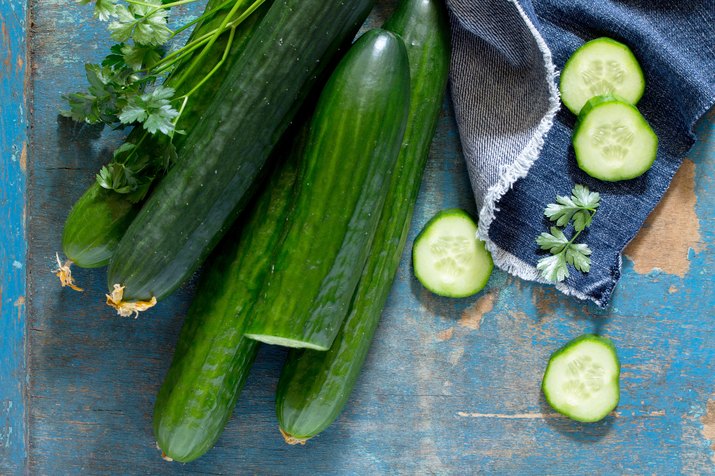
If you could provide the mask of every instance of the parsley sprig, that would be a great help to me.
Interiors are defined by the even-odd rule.
[[[585,186],[576,184],[570,196],[557,196],[556,203],[547,204],[544,214],[556,225],[551,227],[549,233],[543,232],[535,240],[542,250],[550,251],[551,255],[541,258],[536,265],[544,279],[553,282],[560,282],[569,277],[569,264],[579,271],[586,273],[590,271],[592,251],[587,244],[575,242],[580,234],[591,225],[594,216],[600,204],[600,195],[596,192],[592,192]],[[563,231],[573,223],[573,236],[569,239]]]
[[[112,161],[101,169],[97,176],[97,182],[104,188],[123,194],[129,194],[132,201],[141,199],[146,193],[153,180],[162,173],[176,157],[176,149],[173,143],[174,135],[185,133],[176,127],[192,95],[224,64],[230,50],[237,26],[258,8],[265,0],[227,0],[199,17],[173,30],[168,25],[169,10],[176,6],[192,3],[199,0],[180,0],[164,3],[160,0],[76,0],[81,4],[94,4],[94,17],[107,23],[111,38],[117,42],[100,64],[86,64],[85,69],[88,85],[86,90],[65,95],[69,108],[60,113],[76,121],[109,126],[113,128],[140,127],[143,133],[130,135],[129,140],[114,152]],[[187,79],[195,77],[195,70],[218,38],[227,31],[229,35],[222,58],[202,77],[189,88],[183,86]],[[181,32],[214,16],[221,11],[226,14],[216,27],[191,37],[185,45],[168,54],[169,42]]]

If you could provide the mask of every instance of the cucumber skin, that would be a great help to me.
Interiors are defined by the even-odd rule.
[[[290,351],[279,381],[276,398],[276,411],[280,427],[284,433],[299,439],[311,438],[324,430],[338,417],[348,400],[364,363],[401,259],[431,142],[435,131],[447,83],[450,57],[450,39],[447,12],[441,0],[404,0],[383,27],[400,35],[405,43],[410,61],[411,81],[411,106],[405,135],[370,254],[348,314],[331,348],[326,352],[304,349],[294,349]]]
[[[607,37],[601,37],[588,41],[575,50],[566,62],[562,70],[561,77],[563,81],[564,73],[568,69],[571,62],[578,52],[584,48],[595,42],[609,43],[620,48],[626,49],[631,56],[634,64],[637,65],[641,78],[642,78],[640,94],[638,96],[631,104],[635,106],[640,101],[645,90],[645,79],[640,64],[630,48],[625,44]],[[563,100],[564,95],[560,83],[559,88],[560,95],[561,95],[563,104],[575,115],[579,116],[582,111],[577,111],[575,107],[574,107]]]
[[[612,351],[619,372],[615,375],[617,394],[616,405],[609,412],[616,408],[620,397],[620,386],[618,382],[620,377],[620,360],[618,359],[616,347],[610,339],[594,334],[584,334],[568,342],[552,354],[549,359],[542,381],[541,388],[545,398],[550,407],[559,413],[573,420],[585,423],[593,423],[601,420],[606,416],[596,419],[580,419],[559,411],[552,403],[550,396],[550,392],[546,389],[544,384],[546,375],[548,374],[550,365],[557,357],[566,352],[571,348],[583,341],[589,340],[594,341],[606,346]]]
[[[126,232],[110,262],[107,281],[109,290],[116,283],[124,285],[124,301],[161,300],[185,281],[198,267],[214,247],[245,205],[249,196],[248,192],[274,146],[293,118],[298,108],[326,64],[356,25],[362,23],[374,4],[374,0],[331,1],[279,0],[272,5],[239,58],[229,70],[214,100],[188,136],[179,162],[158,185]]]
[[[64,225],[62,240],[63,253],[77,266],[85,268],[105,267],[129,225],[141,208],[141,203],[133,203],[127,195],[104,189],[94,180],[92,184],[72,207]],[[244,47],[246,42],[267,10],[270,0],[265,4],[248,17],[236,30],[230,51],[223,66],[202,87],[192,94],[192,101],[188,102],[176,129],[184,129],[197,120],[204,111],[206,104],[222,81],[221,71],[225,71],[233,63]],[[191,90],[222,56],[228,39],[228,35],[221,35],[202,60],[195,72],[177,91],[177,97]],[[226,16],[218,13],[208,21],[197,26],[189,39],[197,37],[217,26],[216,23]],[[125,141],[136,144],[144,134],[142,127],[135,127]],[[209,0],[204,11],[210,11],[224,3],[224,0]],[[147,139],[139,148],[149,151],[155,146],[151,139]],[[173,142],[180,151],[184,135],[177,134]],[[176,77],[169,77],[164,85],[171,87],[176,83]]]
[[[243,333],[263,281],[268,271],[273,250],[281,235],[287,213],[293,202],[293,186],[297,173],[297,160],[291,157],[271,178],[242,227],[234,227],[212,255],[206,266],[179,337],[172,363],[157,398],[154,410],[154,432],[159,448],[175,461],[188,462],[201,456],[213,446],[221,434],[234,408],[257,352],[260,343],[243,337]]]
[[[103,188],[95,181],[74,204],[66,220],[63,231],[62,240],[63,253],[75,264],[84,268],[93,268],[105,266],[108,262],[121,237],[139,210],[138,206],[127,200],[125,196]]]
[[[648,123],[639,111],[637,107],[622,98],[612,95],[604,95],[600,96],[595,96],[586,102],[578,116],[572,136],[572,145],[576,150],[575,142],[584,121],[589,113],[600,106],[606,104],[616,102],[634,110],[641,118],[644,126],[648,129],[655,139],[657,149],[658,140],[657,136]],[[656,155],[654,154],[650,162],[647,166],[640,174],[632,176],[626,176],[610,179],[605,178],[596,171],[590,170],[581,163],[578,152],[575,150],[576,161],[580,169],[590,176],[599,180],[609,182],[614,182],[633,179],[642,175],[650,169],[655,161]]]
[[[459,216],[470,220],[476,225],[476,221],[469,213],[462,209],[456,208],[446,209],[440,211],[431,218],[424,226],[415,239],[413,246],[412,258],[413,262],[418,259],[415,252],[416,246],[422,238],[425,233],[438,221],[445,216]],[[460,294],[439,292],[431,287],[428,280],[423,280],[415,270],[415,276],[418,280],[426,289],[435,294],[440,296],[452,298],[463,298],[472,296],[484,289],[493,271],[493,262],[490,252],[489,255],[490,261],[489,271],[477,290],[468,294]],[[413,269],[416,268],[413,263]]]
[[[409,108],[409,67],[406,49],[402,40],[392,33],[375,29],[367,32],[353,45],[332,74],[321,94],[310,127],[309,137],[302,165],[296,204],[267,281],[246,334],[251,338],[274,343],[276,338],[292,340],[280,344],[327,350],[332,343],[346,314],[372,243],[381,210],[386,198],[390,177],[400,150]]]

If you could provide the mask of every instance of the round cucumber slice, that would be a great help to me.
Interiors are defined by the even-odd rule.
[[[620,372],[620,365],[614,344],[606,338],[592,334],[587,334],[574,339],[552,354],[546,369],[542,383],[542,389],[548,403],[556,411],[574,420],[584,422],[595,422],[604,418],[618,405],[620,394],[619,380]]]
[[[577,115],[588,100],[594,96],[605,95],[618,95],[635,106],[643,94],[645,86],[645,80],[641,67],[630,49],[626,45],[609,38],[603,37],[592,40],[586,43],[574,52],[565,65],[561,74],[560,89],[562,101],[567,108]]]
[[[572,141],[578,165],[582,170],[592,177],[605,181],[618,181],[636,178],[646,172],[652,165],[656,157],[658,142],[657,136],[635,106],[613,96],[597,96],[588,101],[580,113],[573,135]]]
[[[438,295],[449,297],[468,297],[482,290],[486,285],[493,269],[492,257],[485,247],[484,242],[476,238],[477,224],[466,211],[459,209],[448,209],[439,212],[428,222],[417,237],[413,246],[413,264],[415,276],[425,288]]]

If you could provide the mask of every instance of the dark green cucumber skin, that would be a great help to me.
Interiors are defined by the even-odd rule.
[[[225,80],[206,112],[189,133],[178,162],[157,186],[119,243],[108,268],[108,287],[118,284],[125,286],[124,301],[163,299],[187,279],[204,260],[246,204],[252,184],[262,169],[267,158],[321,72],[356,25],[363,23],[375,0],[277,0],[272,5],[239,58],[226,73]]]
[[[311,123],[298,189],[297,201],[284,236],[246,334],[252,338],[271,342],[274,337],[291,340],[290,346],[328,349],[339,331],[369,252],[404,133],[409,107],[409,65],[404,42],[393,33],[382,30],[371,30],[363,35],[351,48],[331,76],[322,92]]]
[[[141,203],[134,203],[127,195],[104,189],[95,181],[73,206],[65,222],[62,239],[63,253],[79,267],[92,268],[106,266],[123,235],[141,207]],[[220,70],[192,94],[192,100],[188,102],[177,125],[177,130],[187,129],[198,120],[222,81],[222,73],[233,64],[267,10],[272,0],[268,1],[238,26],[229,53]],[[177,96],[187,93],[210,71],[223,55],[229,36],[224,34],[217,40],[187,79],[177,88],[178,77],[174,76],[168,78],[165,85],[177,89]],[[195,38],[215,28],[228,13],[226,9],[195,28],[190,38]],[[125,141],[137,144],[144,134],[143,128],[134,128]],[[226,0],[209,0],[204,11],[211,11],[220,6]],[[149,151],[156,147],[153,139],[149,138],[142,142],[141,149]],[[185,136],[177,134],[174,139],[174,144],[180,152]],[[183,63],[184,67],[190,59]]]
[[[431,142],[434,134],[447,82],[450,56],[449,27],[447,13],[441,0],[405,0],[384,27],[403,37],[409,55],[411,76],[411,107],[402,147],[392,179],[370,254],[357,289],[348,315],[330,349],[326,352],[303,349],[291,350],[279,380],[276,401],[276,411],[281,430],[296,438],[311,438],[327,428],[340,414],[352,391],[366,357],[401,259]]]
[[[237,226],[227,235],[208,260],[179,338],[171,366],[159,392],[154,411],[154,432],[159,448],[175,461],[188,462],[200,457],[215,444],[232,412],[256,354],[259,343],[242,336],[263,281],[268,271],[273,250],[281,235],[287,213],[293,202],[293,186],[297,172],[297,158],[292,156],[271,178],[241,227]]]

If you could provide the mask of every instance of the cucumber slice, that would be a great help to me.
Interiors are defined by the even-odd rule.
[[[574,114],[578,115],[585,103],[592,97],[602,95],[618,95],[635,106],[643,94],[645,86],[645,80],[640,65],[631,51],[626,45],[606,37],[602,37],[588,42],[575,51],[565,65],[561,74],[560,87],[562,101]]]
[[[620,365],[614,344],[606,338],[591,334],[587,334],[574,339],[552,354],[545,372],[542,384],[542,389],[548,403],[556,411],[574,420],[584,422],[596,422],[607,416],[618,404],[620,393],[619,383]]]
[[[427,223],[415,240],[413,247],[413,264],[415,276],[425,288],[438,295],[449,297],[466,297],[475,294],[484,288],[493,269],[493,261],[483,242],[476,238],[477,225],[468,213],[460,209],[448,209],[439,212]]]
[[[588,101],[581,111],[574,132],[572,141],[578,165],[587,174],[598,179],[611,182],[636,178],[646,172],[652,165],[656,157],[658,138],[636,107],[614,96],[597,96]]]

